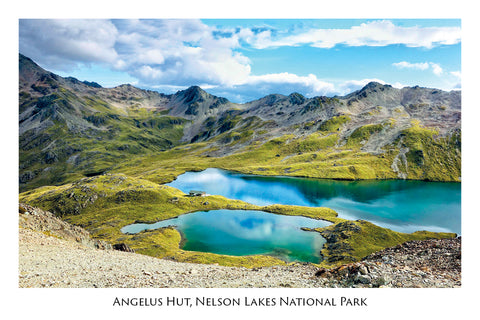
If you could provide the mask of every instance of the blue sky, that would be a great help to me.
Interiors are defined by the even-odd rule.
[[[26,20],[19,21],[19,48],[21,53],[31,58],[44,68],[64,76],[73,76],[81,80],[95,81],[108,88],[125,83],[166,93],[173,93],[192,85],[199,85],[210,93],[226,97],[235,102],[250,101],[271,93],[287,94],[298,92],[308,97],[323,95],[344,95],[360,88],[372,80],[399,87],[416,85],[450,90],[461,88],[461,23],[460,19],[395,20],[338,19],[308,20],[295,19],[257,20],[253,19],[213,20],[78,20]]]

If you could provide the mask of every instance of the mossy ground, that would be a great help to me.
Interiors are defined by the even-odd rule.
[[[409,150],[406,156],[408,160],[408,172],[409,176],[418,179],[430,181],[459,181],[461,176],[461,137],[460,132],[455,132],[451,135],[446,137],[438,137],[438,130],[423,127],[415,122],[413,126],[403,131],[398,141]]]
[[[164,152],[160,155],[141,157],[126,162],[113,169],[113,171],[141,177],[160,183],[170,182],[177,176],[187,171],[196,171],[214,167],[251,174],[291,176],[317,178],[352,180],[367,179],[396,179],[396,174],[391,168],[391,164],[395,155],[394,151],[388,152],[380,156],[360,151],[360,148],[344,147],[338,147],[339,137],[337,133],[323,133],[317,132],[304,137],[297,137],[293,135],[286,135],[258,144],[252,144],[239,152],[222,157],[208,157],[209,146],[206,142],[177,147]]]

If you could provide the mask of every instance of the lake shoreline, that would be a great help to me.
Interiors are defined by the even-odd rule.
[[[322,219],[313,219],[301,216],[277,214],[260,210],[224,210],[199,211],[179,216],[173,221],[169,219],[152,224],[131,224],[122,228],[121,231],[126,234],[136,234],[145,230],[151,230],[172,227],[180,233],[181,239],[179,246],[181,250],[216,253],[217,254],[238,256],[259,255],[267,255],[282,259],[286,262],[294,261],[320,263],[322,259],[319,255],[320,249],[326,241],[319,233],[307,234],[303,232],[303,227],[320,228],[332,224]],[[284,239],[295,239],[295,241],[284,242]]]
[[[75,235],[60,237],[59,232],[65,232],[69,227],[58,229],[59,219],[42,210],[27,206],[26,211],[19,213],[19,287],[42,288],[48,287],[67,288],[260,288],[280,288],[284,287],[299,288],[401,288],[453,288],[461,286],[460,265],[461,239],[413,241],[379,252],[361,261],[330,269],[324,269],[311,264],[293,264],[278,266],[254,268],[228,267],[212,265],[185,263],[151,257],[140,254],[107,249],[98,249],[85,239],[80,243]],[[71,230],[80,232],[81,228],[70,226]],[[90,272],[82,272],[82,267],[87,267]],[[46,260],[54,263],[45,264]]]
[[[278,204],[311,207],[328,207],[338,212],[338,217],[350,220],[367,220],[386,228],[401,232],[411,233],[420,230],[461,233],[461,184],[448,182],[426,182],[418,180],[364,180],[352,181],[328,179],[300,178],[285,176],[269,176],[245,174],[218,168],[208,168],[204,170],[188,171],[177,177],[175,181],[166,185],[176,188],[186,193],[192,190],[201,190],[210,194],[215,194],[261,206]]]

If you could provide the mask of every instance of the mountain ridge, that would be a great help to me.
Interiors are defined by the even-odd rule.
[[[272,140],[290,136],[286,143],[328,136],[335,138],[335,144],[327,144],[333,153],[350,148],[376,156],[384,156],[391,150],[397,150],[390,167],[398,178],[426,179],[428,168],[409,166],[411,160],[427,164],[434,159],[423,159],[429,154],[426,150],[445,140],[454,162],[458,164],[460,157],[461,107],[461,92],[415,87],[396,88],[373,81],[362,88],[344,96],[327,97],[323,96],[308,98],[296,92],[287,95],[271,94],[256,100],[240,104],[211,94],[196,85],[170,95],[138,88],[128,84],[106,89],[92,82],[79,80],[71,77],[64,78],[41,68],[32,59],[19,54],[19,126],[20,148],[20,190],[50,184],[61,184],[87,175],[103,173],[113,169],[117,163],[140,155],[157,154],[177,146],[204,143],[201,155],[220,158],[248,152]],[[440,162],[459,170],[459,165],[441,158]]]
[[[166,97],[173,97],[183,99],[185,104],[192,104],[198,102],[203,102],[205,98],[212,99],[218,99],[222,105],[229,102],[235,105],[249,105],[261,101],[265,104],[271,105],[280,100],[291,99],[298,99],[302,102],[313,99],[348,99],[364,97],[369,94],[390,89],[403,91],[416,90],[428,90],[437,93],[442,92],[447,94],[452,93],[457,97],[460,97],[460,90],[445,91],[440,89],[416,86],[410,87],[405,87],[398,89],[388,84],[384,84],[374,81],[369,82],[361,88],[343,96],[336,95],[332,97],[324,96],[316,96],[309,98],[304,97],[301,93],[293,92],[288,95],[273,93],[260,98],[242,103],[234,103],[223,97],[219,97],[209,93],[197,85],[193,85],[187,88],[172,94],[166,94],[156,91],[138,88],[130,84],[123,84],[110,88],[103,87],[95,82],[86,80],[81,81],[73,77],[62,77],[45,70],[39,66],[31,59],[19,53],[20,59],[19,65],[20,67],[20,80],[24,79],[23,75],[26,73],[22,67],[27,64],[32,64],[37,68],[43,71],[43,75],[50,75],[56,80],[63,79],[73,83],[85,85],[87,87],[91,87],[99,89],[114,89],[133,88],[138,91],[153,92],[157,93],[161,96]]]

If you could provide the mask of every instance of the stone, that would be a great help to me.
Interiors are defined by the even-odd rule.
[[[340,276],[348,276],[349,272],[349,270],[347,266],[342,266],[338,268],[337,273]]]
[[[365,265],[361,265],[359,268],[359,270],[360,274],[365,275],[369,272],[368,271]]]
[[[112,249],[126,252],[135,252],[134,250],[129,247],[129,246],[124,243],[118,243],[120,244],[114,244]]]
[[[356,282],[358,282],[364,284],[370,284],[372,281],[370,277],[366,275],[360,275],[356,277]]]
[[[372,282],[373,286],[376,287],[382,287],[386,285],[387,283],[386,279],[383,277],[378,277],[372,280]]]

